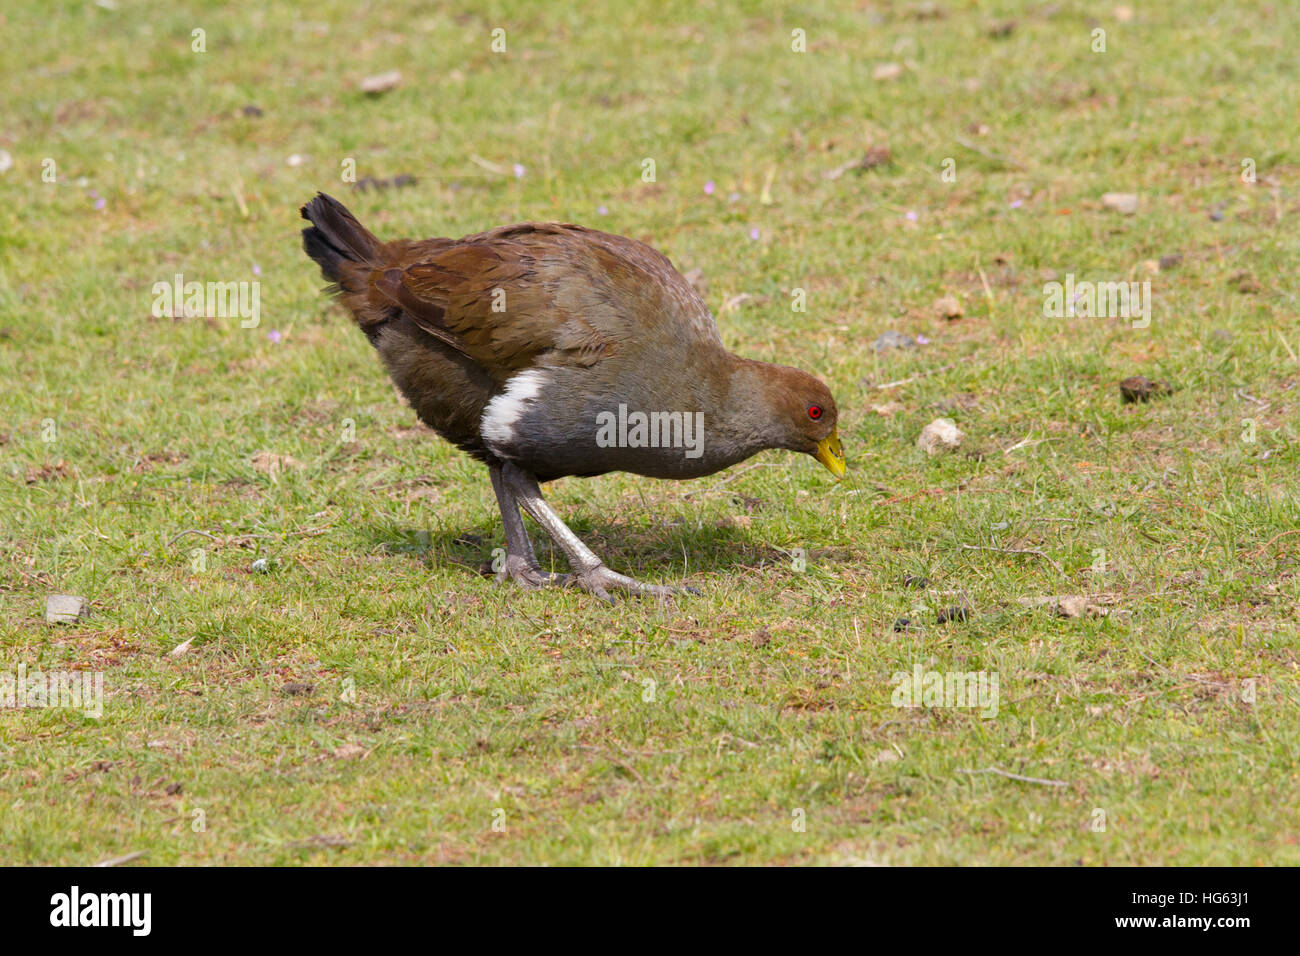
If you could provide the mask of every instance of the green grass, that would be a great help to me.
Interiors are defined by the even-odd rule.
[[[1300,456],[1297,444],[1298,62],[1300,11],[1284,2],[1141,4],[1126,22],[1107,4],[913,2],[799,6],[641,2],[605,6],[357,4],[80,4],[14,0],[3,12],[0,144],[15,161],[0,185],[0,665],[103,671],[107,701],[98,721],[66,709],[0,710],[0,862],[83,864],[141,850],[147,863],[769,863],[1298,864]],[[755,298],[718,315],[724,340],[739,353],[811,369],[836,393],[851,476],[838,486],[812,460],[776,453],[689,485],[618,476],[555,483],[550,500],[613,569],[702,590],[670,607],[499,587],[477,573],[502,535],[485,472],[417,425],[299,247],[297,207],[320,188],[339,196],[381,237],[459,235],[526,218],[576,221],[647,240],[705,278],[714,311],[742,292]],[[1081,280],[1150,280],[1155,314],[1148,330],[1117,319],[1044,318],[1043,282],[1072,273]],[[152,285],[179,272],[191,281],[261,281],[261,322],[152,317]],[[996,671],[1001,681],[997,718],[954,707],[894,708],[890,676],[918,664],[928,671]],[[943,413],[967,433],[962,450],[928,459],[914,444],[921,427]],[[1121,405],[1117,382],[1137,373],[1171,383],[1174,393],[1146,404]],[[1083,594],[1109,614],[1065,619],[1021,600]],[[86,595],[93,612],[73,625],[44,623],[49,593]],[[339,180],[348,157],[361,177],[414,176],[417,186],[358,194]],[[890,165],[825,177],[875,144],[890,147]],[[403,83],[377,99],[357,92],[359,79],[397,67]],[[916,349],[876,353],[872,341],[888,328],[930,340]],[[1138,192],[1136,216],[1101,207],[1104,192]],[[941,295],[960,299],[965,317],[947,323],[932,306]],[[272,476],[253,464],[261,451],[297,462]],[[961,772],[992,768],[1064,786]],[[940,624],[936,612],[964,603],[968,619]],[[895,81],[872,78],[887,61],[905,65]],[[490,51],[492,28],[506,28],[507,53]]]

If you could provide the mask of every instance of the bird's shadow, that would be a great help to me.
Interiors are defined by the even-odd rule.
[[[611,569],[650,579],[669,579],[687,574],[792,565],[793,553],[761,541],[744,529],[727,523],[697,527],[682,521],[637,528],[576,519],[569,526]],[[487,519],[459,529],[432,530],[373,524],[357,529],[372,551],[407,557],[428,567],[460,566],[469,574],[491,576],[493,560],[504,555],[505,543],[501,522]],[[568,561],[542,529],[530,524],[527,529],[542,570],[569,571]]]

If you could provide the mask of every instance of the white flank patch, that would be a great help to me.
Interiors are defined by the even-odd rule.
[[[485,408],[481,421],[481,434],[492,449],[499,452],[514,442],[515,435],[514,428],[521,417],[538,397],[541,389],[549,382],[544,369],[528,369],[507,380],[505,391],[493,398]]]

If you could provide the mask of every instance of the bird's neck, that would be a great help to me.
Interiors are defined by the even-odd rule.
[[[772,385],[779,377],[781,367],[727,353],[727,361],[720,363],[713,380],[714,393],[709,406],[715,409],[713,423],[705,423],[712,447],[712,457],[727,464],[738,462],[766,449],[780,447],[780,439],[774,424],[776,412]]]

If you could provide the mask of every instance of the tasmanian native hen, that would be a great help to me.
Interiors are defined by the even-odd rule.
[[[708,306],[665,257],[642,242],[570,224],[525,222],[465,237],[380,242],[337,200],[320,193],[300,210],[312,227],[303,230],[303,246],[384,361],[394,382],[428,427],[486,465],[504,522],[507,555],[502,575],[528,587],[571,583],[609,601],[611,589],[667,597],[674,589],[646,584],[610,570],[562,521],[543,498],[538,484],[566,476],[594,476],[617,470],[668,480],[707,476],[767,449],[785,449],[814,456],[839,479],[846,472],[834,400],[823,382],[800,370],[737,357],[724,347]],[[551,574],[540,569],[520,514],[521,507],[546,530],[570,562],[572,574]]]

